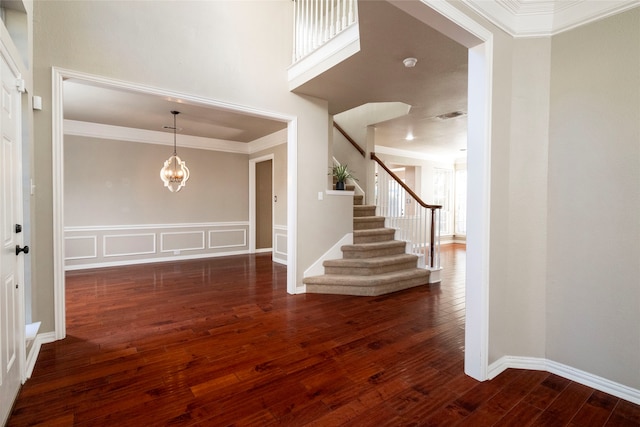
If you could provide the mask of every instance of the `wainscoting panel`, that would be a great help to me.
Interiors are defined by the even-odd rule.
[[[106,257],[127,256],[144,255],[156,253],[156,235],[152,233],[146,233],[144,234],[131,234],[109,235],[103,236],[103,256]]]
[[[286,226],[274,226],[274,231],[273,248],[272,257],[273,261],[282,264],[287,264],[287,253],[288,255],[287,247],[288,235]]]
[[[65,237],[65,252],[67,260],[94,259],[97,257],[97,235],[89,235],[87,236]]]
[[[209,230],[209,249],[218,249],[228,247],[247,247],[247,229],[229,229],[227,230]]]
[[[65,227],[65,270],[71,270],[157,262],[231,255],[248,253],[248,242],[249,222],[162,224],[149,224],[114,226]]]
[[[202,250],[206,246],[204,245],[205,235],[204,231],[182,231],[180,232],[175,232],[161,233],[161,252]]]

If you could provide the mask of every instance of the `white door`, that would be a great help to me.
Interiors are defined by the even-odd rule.
[[[0,264],[0,426],[5,423],[21,384],[24,348],[24,311],[22,283],[24,272],[24,254],[17,255],[17,247],[22,248],[22,236],[16,226],[22,224],[21,155],[21,96],[16,87],[17,77],[6,62],[5,58],[0,55],[0,171],[0,243],[1,247]]]

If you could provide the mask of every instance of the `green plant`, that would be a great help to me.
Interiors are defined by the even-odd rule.
[[[358,179],[353,176],[352,172],[347,168],[349,167],[346,164],[342,165],[333,165],[331,174],[336,178],[337,182],[344,182],[349,178],[353,180],[358,181]]]

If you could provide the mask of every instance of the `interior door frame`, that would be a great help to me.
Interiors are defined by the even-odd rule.
[[[249,242],[249,253],[257,253],[256,245],[257,237],[256,238],[257,229],[256,206],[256,168],[258,163],[270,160],[272,161],[271,170],[272,188],[271,201],[272,219],[271,223],[272,245],[272,250],[274,250],[275,241],[274,236],[274,230],[275,220],[274,216],[275,212],[274,203],[274,169],[275,157],[273,153],[256,158],[250,159],[249,162]]]
[[[53,201],[52,224],[53,232],[54,308],[55,340],[65,339],[66,332],[64,221],[64,81],[70,79],[80,80],[89,84],[177,99],[193,104],[250,115],[287,123],[287,158],[297,160],[297,116],[259,109],[180,92],[90,74],[56,67],[52,67],[52,177]],[[296,294],[297,220],[297,163],[290,160],[287,164],[287,197],[290,202],[287,206],[287,243],[288,247],[287,258],[287,293]]]
[[[494,36],[492,32],[453,5],[445,1],[433,0],[408,1],[402,0],[386,0],[402,10],[464,46],[468,48],[468,90],[467,213],[467,256],[465,284],[465,373],[480,381],[489,379],[489,301],[490,277],[491,161],[493,69]]]

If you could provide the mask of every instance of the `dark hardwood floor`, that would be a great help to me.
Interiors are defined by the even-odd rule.
[[[31,379],[22,388],[8,423],[12,426],[42,425],[49,426],[224,426],[229,425],[402,426],[416,425],[435,426],[461,425],[468,426],[640,426],[640,407],[549,373],[509,369],[491,381],[480,383],[463,374],[465,246],[451,245],[443,249],[444,279],[440,285],[420,287],[380,297],[359,297],[311,294],[293,295],[286,294],[286,268],[270,261],[270,255],[244,256],[73,272],[67,274],[67,339],[43,346]]]

